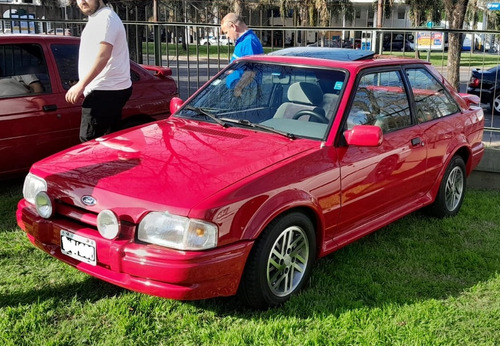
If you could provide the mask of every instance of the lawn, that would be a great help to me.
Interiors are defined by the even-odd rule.
[[[241,345],[252,344],[275,345],[358,344],[375,345],[500,345],[500,192],[469,190],[458,217],[440,220],[428,218],[417,212],[318,261],[313,270],[312,277],[305,290],[281,307],[266,311],[254,311],[241,306],[235,298],[221,298],[192,302],[173,301],[131,292],[90,277],[54,259],[32,246],[15,222],[16,203],[21,197],[22,181],[0,183],[0,341],[5,345],[70,345],[91,344],[114,345]]]

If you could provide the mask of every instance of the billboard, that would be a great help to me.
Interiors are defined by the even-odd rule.
[[[415,44],[415,50],[440,50],[442,51],[447,49],[448,45],[448,38],[446,33],[437,31],[427,31],[423,32],[417,32]]]

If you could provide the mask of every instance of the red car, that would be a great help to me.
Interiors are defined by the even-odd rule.
[[[482,141],[484,120],[477,96],[458,94],[430,64],[416,59],[382,59],[362,51],[325,48],[291,48],[273,54],[242,58],[229,65],[184,103],[176,97],[171,103],[173,116],[165,120],[100,138],[54,155],[33,165],[24,183],[24,198],[18,203],[17,220],[33,244],[55,257],[93,276],[132,290],[173,299],[192,300],[239,294],[245,302],[256,307],[275,306],[287,300],[307,283],[314,261],[420,208],[438,217],[454,216],[459,210],[465,194],[466,178],[478,164],[484,152]]]
[[[42,158],[78,143],[81,114],[81,103],[73,105],[65,101],[66,92],[78,79],[77,65],[78,61],[79,39],[74,37],[51,35],[1,35],[0,40],[0,163],[0,179],[17,175],[21,172],[27,172],[31,164]],[[125,126],[134,125],[164,118],[169,115],[169,105],[171,98],[178,95],[176,83],[170,76],[172,72],[169,68],[141,66],[131,61],[131,77],[133,81],[133,95],[124,108],[123,116],[126,120]]]

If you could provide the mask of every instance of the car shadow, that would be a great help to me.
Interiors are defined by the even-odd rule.
[[[170,302],[162,298],[152,298],[160,304],[188,304],[200,309],[212,311],[221,316],[236,316],[249,319],[256,314],[273,315],[277,314],[308,318],[317,314],[340,315],[351,310],[380,308],[387,306],[404,306],[430,299],[443,299],[460,295],[470,288],[493,277],[498,270],[498,258],[484,259],[497,251],[484,246],[488,243],[488,230],[450,229],[448,219],[435,219],[425,216],[420,212],[415,212],[317,261],[313,268],[312,275],[304,290],[279,307],[262,312],[246,307],[235,297],[214,298],[200,301]],[[130,291],[89,276],[82,282],[4,294],[0,299],[0,307],[15,306],[41,300],[52,299],[63,302],[75,299],[92,302],[105,298],[130,294]],[[473,210],[474,205],[467,205],[467,198],[462,210],[455,218],[467,219],[471,217],[467,209]],[[7,191],[17,191],[19,187],[0,184],[0,193]]]

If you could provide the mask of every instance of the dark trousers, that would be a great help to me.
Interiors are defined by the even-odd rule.
[[[95,90],[86,96],[82,105],[82,114],[80,130],[80,141],[85,142],[112,132],[119,130],[122,116],[122,110],[132,93],[132,87],[122,90]]]

